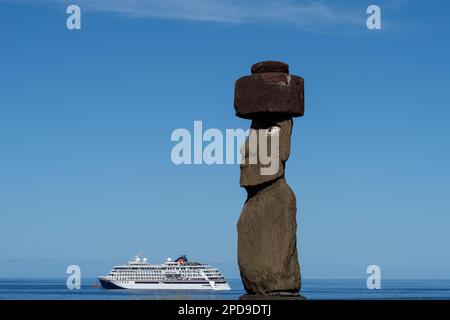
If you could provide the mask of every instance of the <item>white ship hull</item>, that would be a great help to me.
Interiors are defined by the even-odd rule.
[[[208,265],[195,262],[188,261],[185,255],[181,256],[173,262],[169,257],[166,262],[162,264],[149,264],[146,259],[138,255],[126,265],[125,264],[114,266],[113,270],[107,275],[98,277],[103,289],[121,289],[144,290],[230,290],[230,286],[217,268],[212,268]]]
[[[107,289],[121,289],[144,290],[214,290],[219,291],[230,290],[230,285],[226,282],[221,282],[219,283],[211,281],[212,282],[188,282],[156,282],[134,281],[126,281],[116,282],[106,277],[101,277],[99,278],[102,288]]]

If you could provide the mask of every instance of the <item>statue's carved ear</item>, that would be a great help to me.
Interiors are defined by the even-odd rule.
[[[280,157],[282,161],[287,161],[289,157],[290,153],[291,145],[291,137],[293,122],[292,118],[290,118],[285,120],[278,122],[278,126],[281,128],[280,133],[280,139],[279,143],[280,153]]]

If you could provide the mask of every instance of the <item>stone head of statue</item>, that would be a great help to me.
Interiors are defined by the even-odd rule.
[[[240,183],[242,187],[250,187],[260,185],[278,179],[284,175],[284,165],[290,155],[290,145],[293,117],[301,117],[304,113],[304,78],[289,74],[289,66],[285,63],[278,61],[263,61],[253,65],[251,69],[251,75],[241,77],[235,84],[234,108],[238,117],[252,120],[249,136],[241,150],[242,158]]]
[[[250,187],[260,185],[277,179],[284,176],[284,166],[290,154],[291,136],[293,122],[291,117],[280,118],[275,117],[273,118],[265,118],[252,120],[250,131],[249,135],[241,149],[242,158],[241,165],[240,185],[243,187]]]

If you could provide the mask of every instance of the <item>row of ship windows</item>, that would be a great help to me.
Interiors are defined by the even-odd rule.
[[[117,279],[118,278],[145,278],[147,279],[152,278],[156,278],[161,279],[166,278],[168,278],[163,275],[126,275],[122,274],[120,275],[114,274],[110,274],[110,276]],[[182,275],[182,277],[195,278],[204,278],[204,276],[200,275],[196,274],[198,275]],[[208,278],[213,279],[223,278],[223,276],[219,275],[209,275]]]
[[[115,281],[124,281],[141,280],[148,280],[163,281],[167,279],[162,278],[148,278],[134,277],[130,277],[128,278],[114,278]],[[210,280],[214,280],[212,281],[219,280],[223,280],[223,278],[219,278],[219,277],[217,278],[207,278]],[[196,280],[196,278],[186,278],[187,279]],[[199,280],[204,280],[204,278],[197,278]]]
[[[137,279],[119,278],[121,279],[114,279],[115,282],[119,282],[121,281],[125,282],[132,281],[148,281],[163,282],[166,280],[164,279],[141,279],[135,278]],[[202,279],[198,278],[200,279],[182,279],[182,281],[184,280],[203,281],[206,279]],[[209,279],[209,281],[218,281],[218,280],[222,281],[224,279]]]
[[[111,277],[116,278],[155,278],[167,278],[163,276],[151,276],[143,275],[145,276],[127,275],[111,275]],[[192,276],[190,275],[184,275],[184,277],[193,278],[204,278],[203,276],[197,275]],[[208,276],[208,278],[223,278],[220,276]]]
[[[134,275],[143,276],[158,275],[156,276],[171,275],[194,275],[203,276],[203,274],[202,273],[194,272],[189,272],[171,273],[167,273],[163,274],[159,273],[148,273],[144,272],[140,273],[134,272],[121,272],[119,273],[115,272],[111,272],[110,275],[126,276],[130,276]],[[204,275],[211,276],[222,276],[222,274],[218,273],[209,273]]]
[[[143,278],[166,278],[165,276],[161,275],[119,275],[111,274],[110,276],[115,278],[119,278],[123,277],[128,278],[136,277]],[[204,276],[200,275],[179,275],[181,276],[191,278],[204,278]],[[221,278],[224,276],[218,275],[209,275],[206,277],[211,278]]]
[[[110,276],[117,278],[121,277],[125,277],[129,278],[134,277],[153,278],[165,278],[165,276],[163,275],[143,275],[125,274],[110,274]],[[204,276],[203,275],[195,274],[185,274],[181,275],[178,276],[181,276],[193,278],[204,278]],[[208,278],[219,278],[224,277],[221,275],[207,275]]]
[[[133,274],[142,273],[156,273],[160,274],[165,273],[167,272],[155,271],[117,271],[113,270],[112,273],[135,273]],[[180,273],[197,273],[199,274],[201,272],[195,271],[177,270],[175,270],[179,272]],[[206,274],[218,274],[221,272],[203,272]]]
[[[131,271],[140,270],[147,270],[155,272],[162,272],[162,270],[161,270],[157,270],[150,268],[115,268],[114,270],[122,271],[123,270]],[[193,270],[197,271],[198,269],[187,268],[179,267],[175,267],[173,268],[168,268],[162,269],[165,270],[184,270],[188,271]],[[207,270],[203,270],[203,272],[218,272],[218,269],[209,269]]]
[[[132,272],[136,273],[143,272],[149,273],[147,272],[154,273],[163,273],[168,271],[187,272],[193,273],[198,273],[201,271],[199,270],[193,270],[177,269],[157,270],[120,270],[114,269],[116,270],[112,270],[112,272],[116,272],[120,273],[125,272]],[[207,271],[202,271],[205,273],[220,273],[219,270],[209,270]]]
[[[162,274],[162,272],[158,272],[142,271],[138,271],[130,272],[124,271],[118,272],[116,271],[112,271],[113,274]],[[187,271],[181,270],[180,273],[187,274],[200,274],[199,272],[193,271]],[[206,274],[216,274],[214,275],[221,274],[218,272],[203,272]]]
[[[116,279],[115,278],[114,283],[129,283],[130,281],[130,279]],[[163,282],[165,281],[160,281]]]
[[[120,279],[118,280],[123,279],[123,280],[130,279],[141,279],[139,280],[146,279],[165,279],[162,277],[133,277],[119,278],[113,277],[116,279]]]

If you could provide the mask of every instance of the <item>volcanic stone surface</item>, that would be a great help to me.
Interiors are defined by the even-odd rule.
[[[304,112],[304,82],[302,77],[290,75],[288,65],[281,62],[268,61],[258,63],[252,66],[252,75],[243,77],[236,81],[234,105],[237,117],[252,119],[250,134],[242,149],[240,184],[247,192],[247,199],[242,210],[237,226],[238,232],[238,263],[242,280],[247,294],[241,299],[249,299],[265,297],[287,297],[295,299],[300,298],[301,279],[296,240],[297,223],[296,216],[296,199],[295,195],[285,180],[285,164],[289,157],[291,150],[292,117],[302,116]],[[259,153],[261,144],[267,143],[265,156]],[[269,158],[270,162],[265,161]]]
[[[275,117],[273,119],[257,119],[252,121],[251,128],[256,134],[257,139],[251,142],[249,137],[245,143],[243,150],[243,161],[241,168],[240,185],[246,189],[248,195],[238,222],[238,262],[242,280],[247,293],[259,295],[286,295],[286,293],[297,294],[301,286],[300,272],[296,244],[296,232],[297,228],[296,215],[296,197],[286,182],[284,176],[285,161],[289,158],[291,146],[292,118],[282,119]],[[256,164],[249,164],[249,157],[252,143],[259,145],[261,137],[266,137],[270,145],[270,139],[277,139],[279,143],[278,150],[269,150],[269,154],[277,157],[279,165],[278,170],[274,170],[272,175],[262,175],[260,169],[268,165],[262,164],[258,156]],[[272,134],[267,133],[270,128]]]
[[[284,179],[280,178],[268,185],[254,191],[245,203],[238,222],[238,261],[242,280],[246,291],[252,294],[272,295],[287,292],[295,293],[299,292],[301,285],[300,270],[296,245],[296,232],[297,228],[296,217],[296,197]]]
[[[289,72],[289,65],[283,62],[277,61],[264,61],[256,63],[251,67],[251,74],[262,73],[279,72],[288,74]]]
[[[304,78],[289,74],[289,67],[286,63],[271,61],[255,63],[251,69],[252,75],[242,77],[236,81],[235,86],[234,106],[236,115],[241,118],[252,119],[275,115],[276,114],[297,117],[303,116],[304,112]]]
[[[257,145],[252,147],[254,151],[259,145],[259,140],[263,138],[267,139],[268,153],[272,154],[270,149],[271,143],[271,139],[275,137],[267,136],[266,130],[272,127],[276,127],[280,129],[279,133],[276,136],[278,140],[279,149],[274,151],[273,156],[278,158],[278,170],[274,171],[272,175],[264,174],[266,175],[261,174],[261,169],[275,164],[262,164],[257,151],[256,156],[257,160],[255,164],[250,163],[250,139],[247,139],[242,150],[243,160],[240,167],[241,168],[240,183],[241,187],[249,187],[263,185],[264,183],[272,181],[278,178],[283,177],[284,173],[284,162],[288,159],[290,152],[292,125],[293,122],[291,118],[284,120],[276,119],[257,119],[252,121],[251,126],[251,130],[255,131],[256,139],[252,142]]]

